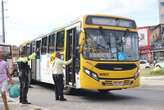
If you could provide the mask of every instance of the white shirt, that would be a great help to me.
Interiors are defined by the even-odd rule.
[[[69,61],[64,61],[59,58],[56,57],[52,65],[52,74],[63,74],[63,66],[66,65],[70,64],[72,61],[72,59],[68,60]]]

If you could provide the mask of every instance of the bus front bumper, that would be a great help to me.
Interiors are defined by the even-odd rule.
[[[101,79],[97,80],[93,79],[90,77],[85,76],[84,78],[83,76],[83,80],[79,81],[81,82],[81,88],[85,89],[98,90],[110,90],[125,89],[130,88],[139,87],[140,83],[140,77],[136,78],[137,79],[131,78],[132,79],[127,78],[121,79],[115,80],[117,79]]]

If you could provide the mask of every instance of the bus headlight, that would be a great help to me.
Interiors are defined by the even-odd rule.
[[[137,79],[139,77],[140,73],[140,69],[138,69],[134,76],[134,79]]]
[[[98,80],[98,78],[97,74],[85,68],[83,69],[86,74],[96,80]]]

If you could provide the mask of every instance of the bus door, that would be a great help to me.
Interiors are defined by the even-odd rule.
[[[66,40],[67,38],[66,43],[66,60],[68,60],[72,58],[72,60],[73,60],[71,64],[66,66],[66,84],[69,85],[74,86],[75,82],[75,74],[77,74],[79,70],[78,70],[77,66],[79,65],[79,57],[77,57],[78,55],[78,49],[77,51],[78,43],[78,37],[76,32],[76,28],[73,28],[66,31],[67,35]]]
[[[32,75],[31,76],[33,80],[36,80],[36,59],[32,59],[31,64],[31,70],[32,74],[31,72]],[[36,42],[34,40],[31,44],[31,51],[32,49],[31,53],[35,52],[36,48]]]
[[[37,40],[36,43],[36,52],[37,50],[36,55],[36,69],[35,67],[36,71],[35,69],[36,73],[36,80],[39,81],[40,81],[41,78],[40,73],[40,60],[41,46],[41,40]]]

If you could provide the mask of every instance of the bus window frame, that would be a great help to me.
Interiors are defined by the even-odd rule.
[[[26,53],[24,54],[29,55],[31,54],[31,43],[27,43],[29,44],[26,44],[25,49],[26,47]]]
[[[42,38],[41,43],[41,55],[43,55],[47,53],[48,47],[48,39],[47,41],[48,37],[49,36],[46,36]],[[46,41],[45,42],[45,40],[46,40]],[[44,45],[43,46],[43,44],[44,44]]]
[[[41,39],[39,40],[34,41],[36,42],[36,46],[37,58],[38,60],[40,58],[41,50],[41,41],[42,43]],[[38,46],[38,44],[39,44],[39,45]]]
[[[36,51],[36,42],[34,41],[31,43],[32,47],[32,53]]]
[[[55,51],[56,45],[56,33],[52,33],[54,34],[50,34],[48,37],[48,53],[50,53],[54,51]]]
[[[56,45],[56,49],[54,50],[58,51],[62,51],[63,53],[64,49],[64,44],[65,34],[65,30],[64,29],[59,31],[56,33],[56,40],[55,45],[56,43],[55,47]],[[63,32],[63,36],[59,35],[59,34]],[[58,38],[63,37],[62,39],[62,44],[61,41],[61,39]],[[60,46],[60,44],[61,42],[62,46]],[[58,41],[58,42],[57,43],[57,41]]]

